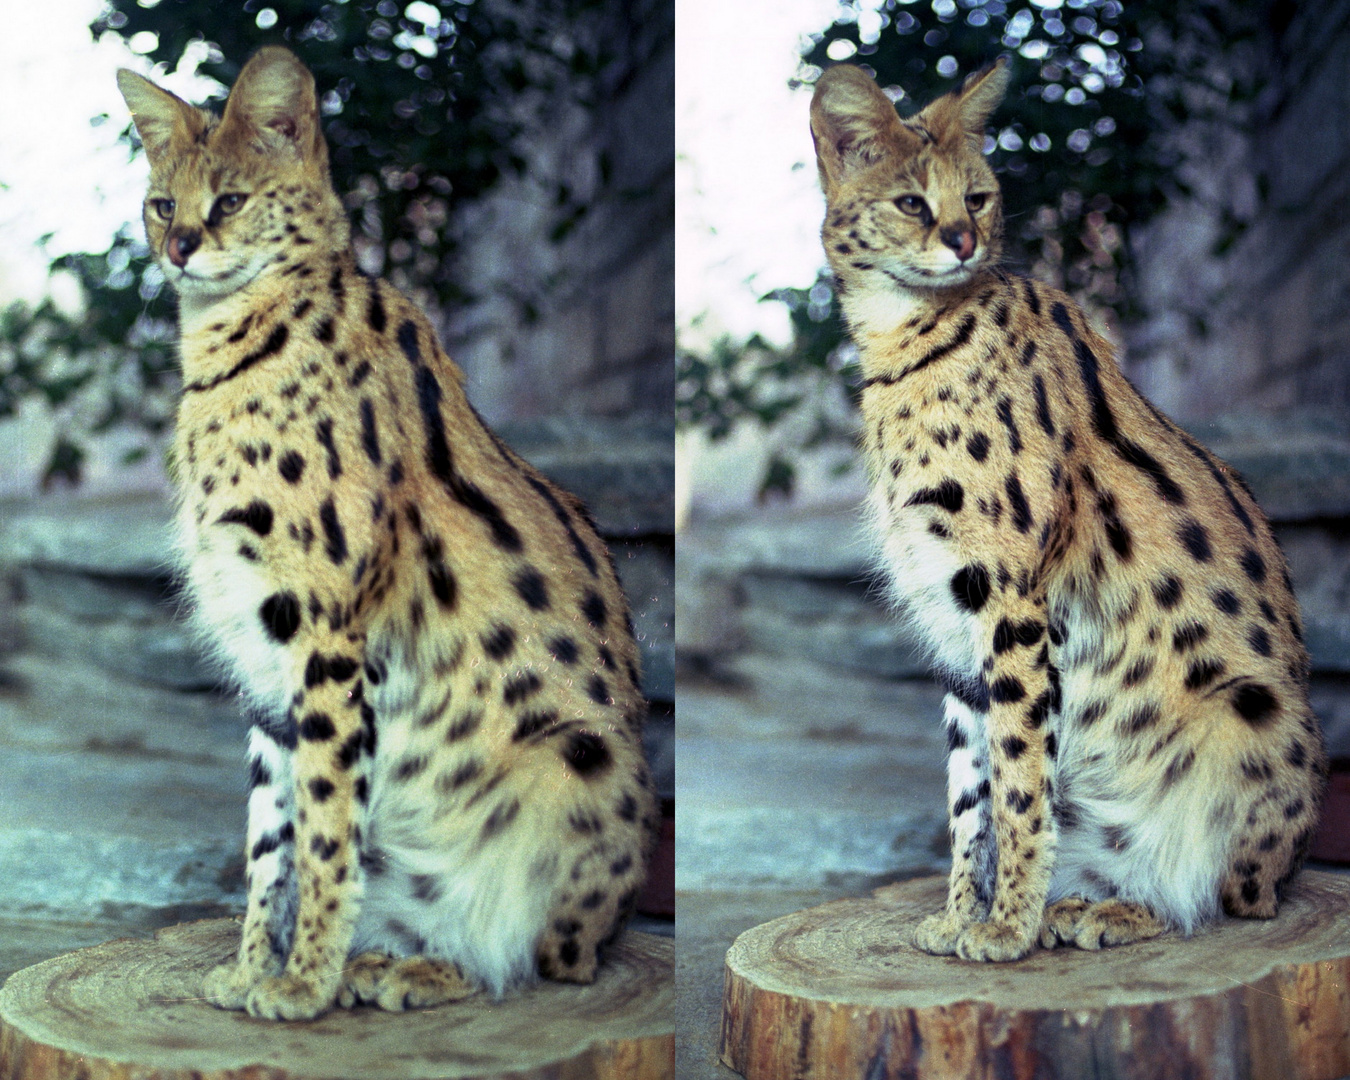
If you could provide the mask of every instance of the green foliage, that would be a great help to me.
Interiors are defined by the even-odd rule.
[[[986,150],[1002,184],[1007,222],[1005,263],[1069,290],[1085,307],[1107,320],[1131,317],[1127,231],[1160,211],[1170,193],[1183,190],[1165,134],[1203,105],[1218,111],[1254,88],[1214,81],[1212,58],[1221,47],[1236,48],[1240,36],[1209,5],[1107,0],[889,0],[864,6],[853,0],[826,31],[812,36],[792,85],[809,85],[832,63],[842,60],[866,68],[908,116],[1002,54],[1012,57],[1010,89],[986,137]],[[706,358],[680,356],[676,413],[682,424],[702,427],[714,438],[725,436],[737,420],[752,417],[767,426],[793,419],[793,408],[776,408],[771,414],[743,407],[742,400],[781,401],[784,386],[798,386],[801,375],[828,373],[850,394],[857,391],[829,276],[824,272],[810,288],[779,290],[763,300],[788,304],[796,337],[784,354],[746,364],[736,342],[720,341]],[[802,396],[795,406],[811,409],[810,397]]]
[[[455,238],[449,221],[460,204],[478,198],[504,174],[523,171],[520,136],[545,124],[559,96],[590,105],[602,91],[597,75],[622,60],[612,39],[588,24],[610,7],[598,0],[541,0],[521,6],[440,0],[403,5],[390,0],[282,0],[209,3],[204,0],[163,0],[145,7],[136,0],[111,0],[110,9],[91,28],[95,35],[110,29],[128,39],[154,34],[147,58],[173,67],[191,46],[207,43],[210,54],[197,70],[229,87],[248,57],[264,44],[286,44],[314,73],[330,149],[334,185],[356,216],[358,243],[366,269],[381,271],[391,263],[395,284],[421,292],[426,300],[450,305],[467,299],[449,273]],[[558,239],[565,235],[590,205],[560,183],[555,193]]]
[[[364,270],[385,274],[434,312],[459,306],[474,298],[453,276],[457,211],[507,176],[525,172],[528,142],[573,106],[591,109],[622,90],[670,36],[669,13],[650,3],[619,5],[613,0],[529,0],[519,3],[442,0],[110,0],[90,32],[119,34],[158,65],[174,69],[190,49],[207,56],[197,70],[228,88],[249,56],[264,44],[287,44],[314,73],[336,189],[354,217],[354,240]],[[91,398],[53,448],[48,479],[79,480],[83,434],[127,422],[154,434],[171,421],[159,400],[176,385],[171,305],[137,223],[105,253],[68,256],[52,264],[77,276],[88,304],[83,314],[71,319],[48,302],[33,310],[17,306],[0,315],[0,416],[13,414],[24,397],[69,410],[76,397]],[[554,223],[545,230],[557,244],[568,237],[600,201],[625,198],[602,154],[595,184],[580,192],[559,179],[550,193]],[[517,297],[524,321],[540,307],[543,296]],[[129,125],[124,136],[134,146],[135,132]]]
[[[82,434],[103,432],[118,424],[129,423],[152,435],[165,431],[171,422],[177,380],[172,313],[166,298],[161,296],[162,276],[150,261],[145,244],[124,231],[105,254],[69,254],[53,261],[52,270],[71,274],[85,296],[96,298],[77,317],[65,313],[48,298],[32,309],[18,303],[0,313],[0,417],[16,416],[23,400],[33,397],[67,419],[66,429],[56,436],[43,476],[44,487],[60,481],[78,484],[85,458]]]

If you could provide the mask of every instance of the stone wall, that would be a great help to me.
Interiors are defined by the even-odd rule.
[[[1216,5],[1218,21],[1247,31],[1228,35],[1229,52],[1216,61],[1215,78],[1252,79],[1258,89],[1254,100],[1237,104],[1224,115],[1197,118],[1168,136],[1181,158],[1177,176],[1190,190],[1146,226],[1135,230],[1136,298],[1146,317],[1127,331],[1126,371],[1156,404],[1182,421],[1209,419],[1226,412],[1311,406],[1350,408],[1350,170],[1350,1],[1315,0],[1303,4]]]
[[[561,414],[621,416],[637,412],[668,418],[672,408],[674,375],[674,13],[670,0],[643,0],[595,5],[567,33],[599,42],[611,63],[588,83],[593,100],[552,102],[543,110],[549,121],[518,148],[528,164],[523,176],[506,178],[465,212],[457,223],[461,247],[456,269],[457,285],[477,299],[448,318],[444,330],[447,347],[469,376],[471,398],[490,422]],[[559,219],[556,193],[563,188],[590,207],[564,239],[550,237]],[[516,6],[509,0],[492,0],[502,7]]]

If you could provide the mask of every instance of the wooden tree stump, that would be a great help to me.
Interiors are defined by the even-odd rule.
[[[390,1014],[371,1007],[334,1011],[308,1022],[277,1023],[215,1008],[198,996],[205,972],[235,952],[240,924],[227,918],[186,924],[161,931],[153,940],[118,940],[58,957],[14,974],[0,991],[0,1080],[249,1080],[455,1078],[509,1077],[513,1080],[670,1080],[674,1067],[673,942],[650,935],[628,932],[609,951],[599,979],[589,987],[544,982],[495,1003],[484,995],[426,1010]]]
[[[1188,939],[1173,935],[1096,953],[1069,948],[1041,950],[1010,964],[973,963],[921,953],[909,943],[919,919],[940,909],[945,897],[946,879],[928,878],[878,889],[870,897],[837,901],[771,921],[741,934],[727,954],[721,1040],[721,1060],[751,1080],[906,1079],[918,1080],[1079,1080],[1090,1077],[1117,1080],[1333,1080],[1350,1074],[1350,877],[1306,871],[1290,886],[1276,920],[1219,920]]]

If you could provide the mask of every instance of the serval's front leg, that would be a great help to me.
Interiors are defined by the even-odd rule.
[[[269,714],[254,712],[249,744],[249,789],[246,866],[247,909],[241,944],[236,958],[217,967],[207,977],[204,994],[213,1004],[226,1009],[244,1009],[250,990],[265,978],[282,973],[294,933],[297,893],[295,875],[295,813],[293,759],[297,738],[294,716],[286,712]]]
[[[1055,850],[1055,834],[1051,812],[1051,779],[1046,749],[1047,720],[1059,707],[1059,678],[1048,653],[1046,608],[1043,599],[1024,598],[1011,591],[991,596],[982,621],[986,628],[984,669],[989,697],[989,793],[997,864],[988,919],[967,926],[956,944],[956,953],[965,959],[1005,961],[1021,958],[1035,946],[1041,926]]]
[[[981,685],[948,676],[947,682],[950,691],[944,701],[948,754],[948,804],[952,862],[945,910],[926,918],[914,932],[915,947],[938,956],[956,953],[958,940],[968,926],[985,918],[993,891],[994,863],[987,739],[987,698]]]

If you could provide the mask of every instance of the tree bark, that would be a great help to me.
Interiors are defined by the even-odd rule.
[[[928,878],[877,889],[870,897],[841,900],[774,920],[741,934],[727,954],[721,1044],[722,1061],[751,1080],[851,1078],[926,1080],[1081,1080],[1085,1078],[1223,1080],[1332,1080],[1350,1073],[1350,877],[1306,871],[1290,886],[1276,920],[1220,919],[1187,939],[1174,935],[1100,952],[1066,948],[1036,951],[1014,964],[984,964],[922,954],[908,942],[915,924],[944,903],[946,879]]]
[[[302,1078],[510,1078],[514,1080],[669,1080],[674,1074],[673,946],[669,939],[629,932],[610,949],[598,980],[588,987],[544,982],[495,1003],[485,995],[430,1009],[389,1014],[370,1007],[333,1011],[313,1021],[280,1024],[214,1008],[198,995],[205,973],[237,948],[239,925],[233,920],[210,920],[165,929],[151,941],[123,939],[61,956],[18,972],[0,990],[0,1078],[7,1080],[295,1080]]]

